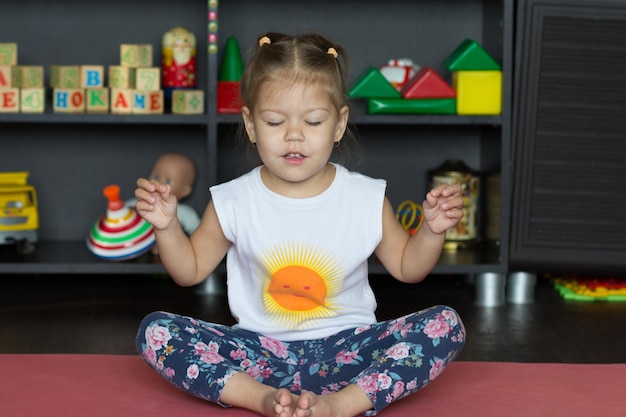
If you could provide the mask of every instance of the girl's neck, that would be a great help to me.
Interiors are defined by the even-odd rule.
[[[310,198],[321,194],[329,188],[335,179],[336,170],[334,164],[327,163],[316,175],[306,180],[299,182],[292,182],[286,181],[274,175],[266,166],[262,165],[260,175],[263,183],[267,188],[273,192],[285,197],[297,199]]]

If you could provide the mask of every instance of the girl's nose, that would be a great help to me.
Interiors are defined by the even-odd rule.
[[[302,131],[299,127],[300,126],[293,126],[288,129],[288,130],[286,134],[285,139],[287,142],[300,141],[304,141],[304,135]]]

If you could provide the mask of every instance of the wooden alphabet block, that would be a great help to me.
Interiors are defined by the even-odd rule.
[[[45,109],[45,89],[42,87],[34,87],[32,88],[25,88],[21,89],[20,107],[22,113],[43,113]]]
[[[9,65],[0,65],[0,88],[5,88],[12,87],[13,85],[13,67]]]
[[[162,114],[164,110],[164,99],[163,90],[153,91],[149,91],[133,90],[133,114]]]
[[[13,87],[8,87],[4,88],[0,88],[0,113],[19,113],[20,93],[20,89]]]
[[[104,88],[104,67],[99,65],[80,65],[80,76],[81,88]]]
[[[18,61],[17,56],[17,43],[0,43],[0,65],[16,66]]]
[[[204,114],[204,90],[174,90],[172,93],[172,113],[177,114]]]
[[[52,100],[53,104],[53,111],[59,113],[83,113],[85,110],[85,94],[84,89],[76,88],[54,88]]]
[[[120,47],[120,65],[135,68],[142,67],[149,67],[153,65],[152,48],[152,44],[122,44]]]
[[[116,114],[131,114],[133,107],[133,90],[124,88],[111,88],[110,93],[110,103],[111,113]]]
[[[108,113],[110,108],[110,97],[108,88],[89,88],[85,90],[86,111],[89,113]]]
[[[136,74],[135,89],[143,91],[158,91],[161,87],[160,83],[161,79],[161,67],[147,67],[143,68],[136,68]]]
[[[67,89],[76,89],[80,88],[80,66],[62,66],[54,65],[50,67],[50,85],[52,88]]]
[[[40,88],[44,87],[44,66],[14,66],[13,69],[13,86],[20,88]]]
[[[109,66],[109,87],[114,88],[131,89],[135,88],[135,78],[136,68],[134,68],[123,66]]]

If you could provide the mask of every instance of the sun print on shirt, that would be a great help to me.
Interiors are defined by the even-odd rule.
[[[343,274],[339,265],[334,257],[320,249],[305,243],[289,243],[273,249],[260,257],[264,267],[262,275],[263,285],[263,301],[266,312],[275,318],[277,325],[286,329],[295,329],[301,327],[306,327],[314,320],[333,316],[337,314],[337,307],[335,301],[341,287]]]

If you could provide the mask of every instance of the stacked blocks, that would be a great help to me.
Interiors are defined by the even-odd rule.
[[[120,66],[109,66],[109,80],[111,108],[111,113],[116,114],[162,114],[164,110],[164,98],[161,86],[161,68],[152,66],[153,56],[152,44],[120,44]]]
[[[477,42],[468,39],[461,43],[443,63],[446,68],[452,72],[452,86],[447,82],[431,67],[423,66],[409,79],[398,88],[377,68],[368,68],[357,80],[348,93],[349,97],[366,99],[369,114],[433,114],[488,115],[501,113],[502,77],[501,68]]]
[[[18,50],[16,43],[0,43],[0,113],[42,113],[45,108],[45,94],[43,82],[44,74],[43,66],[18,66],[17,52]]]
[[[235,37],[229,37],[226,42],[222,64],[220,71],[218,83],[218,94],[217,105],[219,113],[240,113],[242,107],[240,89],[240,83],[244,66],[239,46]]]
[[[466,39],[444,60],[443,65],[452,72],[453,86],[457,94],[457,113],[461,115],[495,115],[501,113],[502,105],[502,73],[500,65],[474,40]]]
[[[61,113],[85,113],[144,114],[158,114],[163,113],[163,94],[160,88],[160,68],[150,66],[152,62],[152,46],[145,44],[122,44],[120,48],[120,59],[121,65],[113,65],[108,68],[109,85],[105,87],[105,67],[101,65],[73,65],[65,66],[55,65],[50,68],[50,85],[53,90],[53,111]]]

